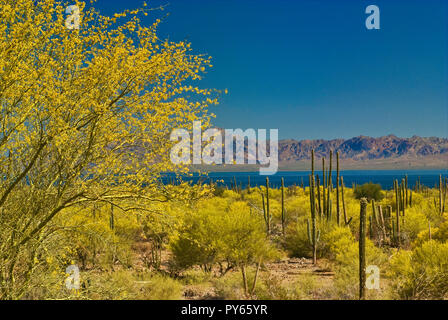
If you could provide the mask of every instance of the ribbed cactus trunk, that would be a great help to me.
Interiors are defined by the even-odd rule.
[[[400,209],[400,198],[398,182],[397,180],[394,180],[394,188],[396,204],[396,210],[398,215],[399,215]]]
[[[327,194],[327,203],[328,201],[327,208],[327,216],[329,221],[331,218],[332,200],[331,202],[332,183],[332,151],[330,151],[329,165],[328,180],[327,178],[328,183]]]
[[[344,194],[344,183],[342,175],[341,178],[341,193],[343,210],[344,220],[345,225],[349,224],[348,223],[346,209]]]
[[[391,240],[392,243],[394,240],[395,229],[393,225],[392,210],[392,206],[390,205],[389,204],[386,208],[386,214],[388,221],[387,225],[389,229],[389,236]]]
[[[381,243],[384,244],[382,243],[386,242],[387,235],[386,231],[386,227],[385,220],[383,212],[382,207],[380,204],[378,207],[378,211],[379,219],[381,226],[381,238],[382,236]]]
[[[320,180],[318,175],[316,175],[316,184],[317,194],[318,212],[321,219],[323,214],[322,209],[321,199],[320,184]]]
[[[316,212],[314,202],[315,204],[314,182],[314,178],[311,174],[310,177],[310,202],[311,220],[311,225],[310,227],[310,222],[308,219],[307,221],[307,225],[308,235],[309,241],[312,247],[312,250],[313,264],[317,264],[317,243],[319,239],[319,235],[317,230],[316,221]]]
[[[400,190],[401,196],[401,203],[402,215],[404,218],[405,214],[405,210],[407,205],[406,206],[405,183],[405,179],[402,179],[402,182]]]
[[[401,229],[400,222],[400,217],[399,212],[397,209],[396,216],[396,231],[395,235],[397,244],[397,247],[400,248],[401,244],[401,232],[400,227]]]
[[[315,187],[314,182],[315,184],[314,177],[314,149],[312,149],[311,152],[311,172],[309,188],[310,188],[310,205],[312,212],[315,212],[315,203],[316,205],[315,198]]]
[[[311,152],[311,174],[313,178],[314,176],[314,149],[312,149]]]
[[[336,191],[336,207],[337,221],[338,227],[340,224],[340,204],[339,193],[340,177],[339,156],[339,152],[336,153],[337,163],[337,172]]]
[[[317,264],[317,244],[319,240],[319,236],[320,232],[317,231],[316,218],[316,209],[315,188],[314,165],[314,149],[311,152],[311,174],[309,177],[309,186],[310,200],[311,222],[307,219],[307,224],[308,238],[312,248],[313,264]]]
[[[443,176],[439,175],[439,208],[440,214],[443,214],[443,208],[442,191],[442,177]]]
[[[446,194],[446,192],[448,185],[448,178],[445,177],[445,181],[443,185],[443,199],[442,212],[445,212]]]
[[[326,194],[326,176],[325,163],[325,159],[323,156],[322,161],[322,187],[323,185],[322,196],[323,214],[326,218],[327,212],[326,207],[327,209]]]
[[[282,176],[281,181],[281,213],[282,231],[283,235],[285,235],[285,223],[286,219],[285,215],[286,215],[285,211],[285,207],[284,200],[285,202],[284,187],[284,179]]]
[[[265,201],[265,197],[263,193],[261,193],[262,199],[263,214],[266,226],[266,231],[269,236],[270,229],[269,224],[269,220],[266,208]]]
[[[408,177],[409,176],[405,175],[405,186],[404,184],[405,192],[405,198],[406,208],[409,207],[409,202],[408,185]]]
[[[366,198],[362,198],[360,201],[360,218],[359,241],[359,300],[365,300],[366,282],[366,225],[367,205],[368,203]]]
[[[267,222],[266,220],[267,228],[267,233],[270,234],[271,228],[271,219],[270,210],[269,193],[269,179],[270,178],[266,177],[266,214]]]
[[[378,216],[376,211],[376,207],[375,200],[372,199],[371,203],[372,207],[372,214],[370,218],[370,230],[371,236],[369,237],[373,240],[377,238],[377,232],[379,224]]]

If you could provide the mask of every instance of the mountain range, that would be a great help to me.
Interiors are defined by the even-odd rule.
[[[335,155],[338,151],[340,159],[350,168],[363,168],[368,169],[371,167],[377,169],[382,168],[387,169],[428,168],[434,168],[443,169],[448,168],[448,138],[424,137],[414,136],[410,138],[401,138],[391,134],[391,135],[376,138],[365,136],[354,137],[349,139],[317,140],[279,140],[279,161],[281,166],[289,168],[296,166],[300,163],[308,163],[310,159],[311,150],[314,149],[316,158],[329,157],[331,149]]]
[[[386,170],[393,169],[397,170],[420,169],[448,169],[448,138],[414,136],[409,138],[401,138],[391,134],[386,136],[378,137],[359,136],[348,139],[338,139],[326,140],[322,139],[310,140],[298,140],[288,139],[278,141],[279,170],[309,170],[311,150],[315,150],[316,170],[321,168],[321,158],[326,157],[327,163],[332,150],[335,162],[336,152],[339,152],[341,168],[345,170]],[[246,171],[256,170],[260,165],[220,165],[207,168],[213,171]],[[245,151],[245,158],[249,157],[246,142],[244,147]],[[255,157],[255,154],[249,156]]]

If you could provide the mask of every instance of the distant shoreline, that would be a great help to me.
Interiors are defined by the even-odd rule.
[[[422,159],[416,163],[411,163],[404,161],[389,160],[380,159],[382,160],[364,161],[352,161],[343,159],[341,162],[341,171],[352,170],[369,170],[373,171],[378,170],[448,170],[448,162],[444,159],[438,159],[438,161],[426,161]],[[259,171],[260,165],[246,165],[218,165],[212,166],[208,165],[204,166],[193,166],[194,169],[198,169],[209,172],[246,172]],[[301,161],[299,162],[279,163],[278,171],[309,171],[311,166],[310,161]],[[321,170],[321,165],[318,161],[316,164],[316,170]]]

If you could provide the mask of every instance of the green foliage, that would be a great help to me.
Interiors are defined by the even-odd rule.
[[[392,289],[393,287],[392,295],[397,298],[406,299],[448,299],[448,243],[442,243],[432,240],[424,243],[420,246],[411,251],[401,251],[391,258],[389,275],[393,282]]]
[[[339,242],[334,248],[336,254],[335,261],[335,274],[333,291],[333,295],[339,299],[359,299],[359,247],[357,242],[348,243],[344,240]],[[373,265],[377,266],[381,269],[386,264],[387,256],[368,239],[366,239],[366,266]],[[367,299],[378,298],[382,291],[372,290],[367,290]]]
[[[170,244],[173,254],[174,266],[180,269],[184,269],[196,265],[202,265],[208,272],[217,263],[225,263],[235,266],[254,263],[271,259],[276,256],[276,250],[266,238],[265,228],[261,217],[250,210],[246,203],[238,201],[234,202],[221,199],[215,199],[199,203],[197,209],[185,218],[184,224],[179,230],[177,236],[173,238]]]
[[[383,194],[381,186],[378,184],[371,183],[367,183],[360,186],[356,186],[354,190],[354,194],[355,198],[359,200],[362,198],[366,198],[370,202],[371,200],[380,201],[384,198],[384,194]]]
[[[320,231],[320,235],[317,250],[317,258],[325,258],[334,259],[340,244],[345,244],[354,241],[354,238],[348,227],[341,227],[336,225],[336,223],[330,223],[325,220],[317,220],[317,226]],[[287,229],[286,238],[284,244],[285,248],[292,257],[301,257],[312,258],[312,245],[310,244],[306,219],[303,217],[296,223],[291,224]]]

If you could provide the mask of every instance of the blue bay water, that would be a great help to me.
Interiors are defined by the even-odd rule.
[[[413,187],[418,179],[420,179],[420,183],[431,188],[438,184],[440,174],[443,177],[448,176],[448,170],[345,170],[340,173],[343,177],[345,186],[350,187],[354,184],[362,184],[370,182],[376,183],[381,185],[383,189],[392,189],[394,179],[401,181],[407,174],[409,186]],[[247,188],[249,178],[250,176],[250,183],[252,187],[263,185],[266,183],[266,176],[261,176],[258,172],[210,172],[207,176],[195,174],[190,177],[182,177],[183,181],[190,181],[194,183],[200,182],[205,183],[216,182],[222,186],[232,187],[235,180],[237,184],[243,188]],[[302,181],[305,186],[308,186],[310,171],[280,171],[273,175],[269,176],[270,187],[279,187],[281,184],[281,178],[284,178],[285,186],[301,185]],[[163,183],[169,183],[173,181],[175,177],[173,174],[165,174],[162,179]],[[322,171],[315,171],[318,176],[322,182]],[[336,174],[332,173],[332,178],[334,184],[336,181]]]

